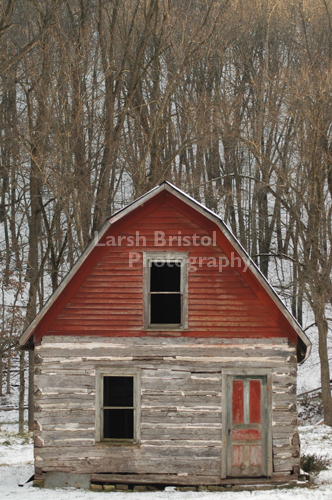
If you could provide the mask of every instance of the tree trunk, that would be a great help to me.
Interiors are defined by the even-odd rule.
[[[19,399],[19,432],[22,433],[24,432],[24,405],[25,383],[24,373],[25,363],[25,351],[20,351],[20,359],[19,372],[20,378]]]
[[[324,424],[332,427],[332,401],[330,383],[330,373],[328,355],[327,341],[328,325],[324,312],[319,311],[315,311],[315,318],[318,329],[319,339],[319,353],[320,361],[321,377],[322,397],[324,417]]]
[[[1,355],[0,357],[0,396],[4,395],[3,394],[2,390],[3,378],[3,359]]]
[[[10,384],[11,380],[10,373],[11,375],[10,369],[11,371],[11,358],[12,357],[8,356],[7,365],[7,383],[6,394],[11,394],[11,386]]]
[[[34,425],[34,352],[33,350],[29,350],[29,378],[28,401],[28,427],[29,431],[33,431]]]

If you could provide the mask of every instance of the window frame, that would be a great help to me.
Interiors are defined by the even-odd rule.
[[[96,368],[95,381],[95,440],[96,444],[123,445],[139,445],[141,437],[140,434],[140,409],[141,381],[140,370],[117,368],[107,367],[109,368]],[[103,412],[104,410],[103,401],[104,377],[133,377],[133,406],[134,418],[133,439],[127,439],[123,438],[119,439],[103,437]]]
[[[159,330],[163,331],[168,330],[184,330],[188,329],[188,252],[144,252],[143,255],[143,329],[148,330]],[[151,302],[150,298],[151,294],[150,286],[151,272],[151,263],[155,261],[176,262],[181,262],[180,286],[181,304],[181,323],[177,324],[151,323]]]

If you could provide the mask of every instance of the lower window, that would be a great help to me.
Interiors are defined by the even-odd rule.
[[[134,377],[103,376],[103,404],[102,408],[103,416],[103,438],[108,439],[134,439],[134,395],[133,391],[134,387]]]
[[[96,442],[102,441],[132,443],[137,443],[139,440],[139,406],[138,377],[137,373],[132,374],[98,372],[96,376]]]

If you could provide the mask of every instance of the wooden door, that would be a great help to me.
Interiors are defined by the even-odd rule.
[[[267,382],[265,376],[228,376],[227,389],[227,476],[232,477],[252,477],[267,476]]]

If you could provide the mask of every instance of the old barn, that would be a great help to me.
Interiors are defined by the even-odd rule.
[[[225,485],[288,482],[297,478],[299,471],[299,441],[297,425],[296,387],[297,364],[305,360],[310,350],[310,342],[296,321],[220,218],[171,184],[164,182],[110,218],[20,339],[21,346],[35,351],[35,480],[45,480],[45,486],[71,484],[86,487],[91,483],[107,484]]]

